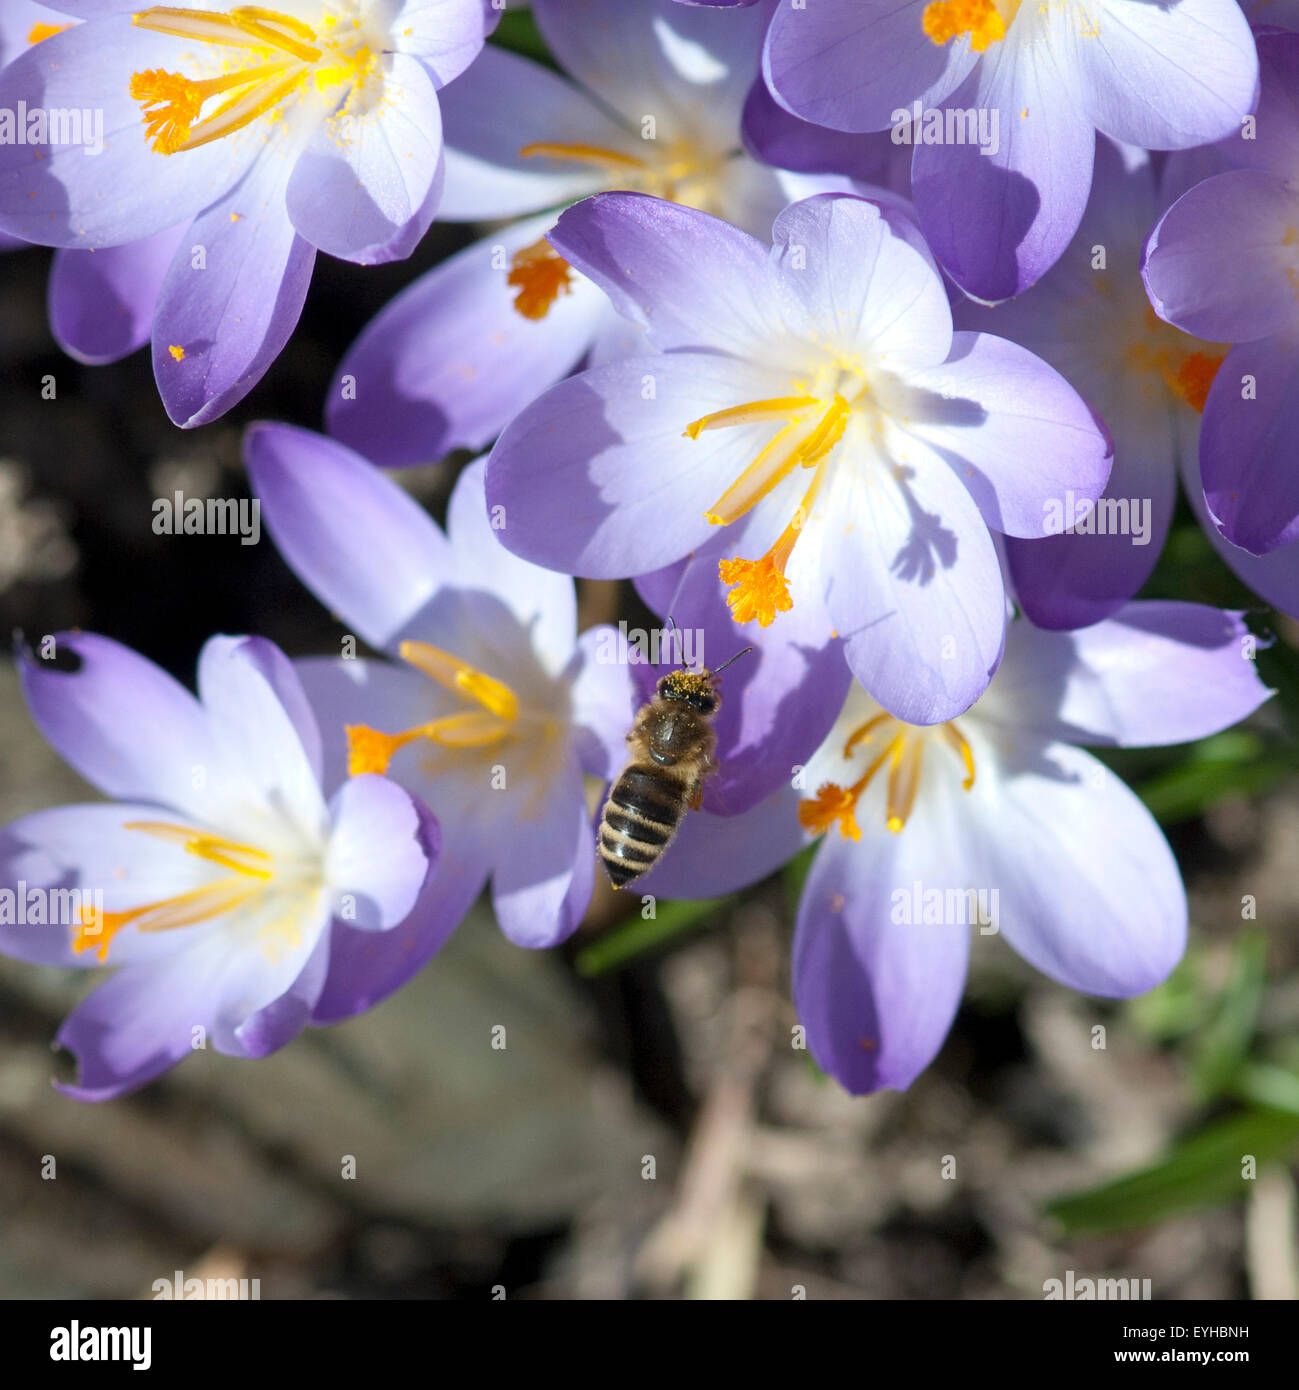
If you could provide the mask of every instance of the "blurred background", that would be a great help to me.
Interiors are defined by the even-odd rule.
[[[738,897],[708,904],[664,904],[648,923],[603,893],[566,949],[533,955],[506,943],[481,905],[419,979],[362,1019],[304,1035],[275,1058],[252,1064],[201,1051],[141,1094],[101,1106],[78,1105],[49,1087],[71,1064],[49,1048],[60,1021],[93,978],[0,959],[0,1297],[141,1297],[170,1276],[259,1279],[261,1298],[791,1298],[1040,1299],[1049,1278],[1149,1278],[1153,1298],[1295,1298],[1299,1293],[1294,1167],[1299,1157],[1299,624],[1262,606],[1230,575],[1184,507],[1146,594],[1250,609],[1263,678],[1280,693],[1247,725],[1196,745],[1110,758],[1162,821],[1189,882],[1193,947],[1169,984],[1128,1005],[1080,998],[1036,975],[994,937],[980,939],[964,1006],[939,1060],[907,1093],[852,1099],[791,1045],[789,938],[805,860]],[[363,270],[320,257],[300,330],[257,390],[222,422],[185,435],[166,421],[144,352],[111,368],[82,368],[57,351],[45,323],[46,250],[0,256],[0,626],[32,640],[67,627],[93,629],[133,646],[191,685],[198,648],[212,632],[266,634],[293,655],[337,651],[339,631],[264,540],[152,533],[155,497],[248,496],[238,449],[247,422],[270,417],[317,428],[332,369],[365,322],[402,287],[469,238],[438,225],[408,263]],[[0,821],[93,794],[45,747],[25,714],[9,655],[0,656]],[[400,476],[439,520],[463,456]],[[630,594],[608,584],[581,587],[582,624],[638,614]]]

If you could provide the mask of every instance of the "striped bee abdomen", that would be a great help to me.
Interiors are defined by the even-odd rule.
[[[619,888],[648,871],[671,842],[688,802],[690,790],[677,777],[652,766],[633,764],[625,768],[613,786],[603,811],[598,848],[604,866],[614,886]]]

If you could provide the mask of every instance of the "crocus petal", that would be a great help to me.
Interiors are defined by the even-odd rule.
[[[352,927],[364,930],[386,930],[401,923],[412,911],[426,879],[436,863],[440,845],[440,832],[434,815],[389,779],[368,774],[354,777],[342,785],[331,804],[333,822],[326,862],[326,876],[335,895],[335,914]]]
[[[966,83],[947,101],[950,108],[996,114],[996,150],[977,144],[917,145],[913,165],[913,193],[922,230],[942,264],[965,291],[983,301],[997,301],[1017,294],[1040,278],[1058,259],[1074,235],[1086,206],[1092,170],[1095,135],[1046,45],[1024,43],[996,43]]]
[[[637,156],[637,140],[579,89],[540,64],[498,48],[488,47],[470,69],[440,95],[446,148],[446,183],[439,215],[446,220],[482,220],[513,217],[568,203],[598,190],[608,182],[604,172],[587,164],[521,153],[533,139],[551,144],[587,146]]]
[[[756,158],[781,169],[810,173],[842,173],[867,183],[890,185],[894,154],[898,149],[886,133],[867,136],[831,130],[795,116],[776,101],[763,81],[755,81],[744,106],[742,129],[745,146]],[[904,151],[909,166],[910,150]]]
[[[54,651],[71,653],[81,664],[70,671],[20,651],[19,671],[25,698],[37,727],[63,759],[104,794],[115,799],[161,803],[183,809],[200,807],[204,800],[194,787],[196,769],[212,766],[214,753],[204,712],[195,697],[154,664],[113,640],[88,633],[62,633],[54,635]]]
[[[430,462],[459,447],[481,449],[495,439],[519,408],[579,365],[602,322],[619,321],[596,285],[577,274],[540,319],[526,317],[514,306],[519,291],[507,282],[513,254],[536,243],[554,222],[548,215],[523,222],[477,242],[443,262],[408,286],[369,323],[341,363],[326,413],[330,432],[382,466],[399,467]]]
[[[485,0],[403,0],[390,27],[396,52],[415,54],[428,69],[438,88],[452,82],[481,54],[486,39],[495,29],[504,7]]]
[[[234,189],[197,219],[190,230],[195,246],[205,249],[201,263],[180,253],[173,261],[160,293],[153,334],[153,366],[159,390],[171,420],[184,428],[194,428],[220,417],[247,395],[275,359],[296,326],[309,285],[315,257],[314,249],[294,231],[282,205],[287,162],[268,150]]]
[[[1239,168],[1215,176],[1191,188],[1169,209],[1149,237],[1142,275],[1157,314],[1184,331],[1212,341],[1240,343],[1259,339],[1292,327],[1299,320],[1291,278],[1299,267],[1299,233],[1295,194],[1284,179],[1268,171]],[[1221,252],[1225,245],[1232,247],[1230,257]]]
[[[517,416],[496,443],[487,467],[487,504],[505,508],[506,525],[501,537],[512,551],[538,564],[587,577],[614,578],[660,569],[702,543],[711,530],[704,514],[756,456],[772,433],[770,425],[752,424],[685,437],[685,426],[703,416],[747,401],[767,399],[788,388],[786,379],[740,360],[712,354],[684,352],[623,360],[561,382]]]
[[[1255,554],[1265,554],[1299,538],[1299,470],[1294,467],[1294,440],[1299,437],[1299,326],[1289,332],[1261,341],[1238,344],[1229,352],[1206,399],[1200,438],[1200,460],[1206,503],[1227,540]],[[1247,379],[1254,388],[1246,395]]]
[[[938,103],[957,87],[979,58],[965,43],[934,44],[924,32],[922,21],[925,0],[819,0],[803,10],[782,4],[771,20],[763,55],[763,76],[778,101],[803,119],[838,130],[863,132],[887,129],[897,111],[918,97],[925,108]]]
[[[1141,601],[1128,604],[1112,619],[1072,632],[1046,632],[1022,621],[1011,625],[1005,658],[995,685],[979,708],[980,717],[991,717],[1018,736],[1029,732],[1043,739],[1129,747],[1175,744],[1209,736],[1244,719],[1269,697],[1251,657],[1253,642],[1239,614],[1185,602]]]
[[[299,1035],[309,1022],[326,980],[330,957],[330,938],[328,932],[322,932],[302,971],[285,993],[247,1018],[235,1031],[241,1055],[250,1058],[261,1058],[271,1055]]]
[[[128,92],[130,73],[175,67],[177,39],[134,27],[130,15],[116,15],[91,24],[75,25],[22,53],[0,76],[0,109],[16,113],[24,102],[29,112],[56,110],[102,112],[103,151],[92,156],[85,145],[0,144],[0,227],[26,240],[48,245],[102,247],[135,240],[186,222],[218,200],[239,180],[262,145],[260,132],[247,129],[176,156],[162,156],[147,144],[141,108]]]
[[[371,645],[385,647],[451,572],[450,547],[442,533],[410,496],[342,444],[296,427],[261,423],[250,429],[244,442],[251,483],[262,504],[265,522],[286,561],[320,600]]]
[[[432,220],[436,207],[436,185],[442,173],[442,135],[438,98],[428,71],[416,59],[396,52],[384,80],[383,100],[371,111],[345,117],[348,127],[345,139],[330,120],[321,124],[296,162],[285,191],[287,213],[299,235],[322,252],[367,265],[403,258],[410,254]]]
[[[1166,7],[1135,0],[1089,0],[1085,23],[1074,7],[1056,16],[1051,37],[1067,49],[1069,65],[1075,70],[1086,116],[1095,127],[1113,139],[1149,149],[1183,149],[1223,138],[1237,131],[1242,117],[1253,109],[1258,83],[1258,63],[1248,22],[1232,0],[1182,0]]]
[[[481,894],[488,872],[486,864],[444,852],[425,884],[411,913],[400,925],[383,932],[359,931],[340,921],[333,922],[329,971],[321,996],[313,1009],[312,1022],[319,1024],[334,1023],[366,1011],[409,981],[443,945]]]
[[[995,778],[976,779],[962,823],[983,880],[999,894],[995,920],[1006,941],[1031,964],[1072,989],[1108,997],[1125,997],[1145,992],[1164,980],[1185,951],[1187,905],[1176,862],[1156,823],[1133,793],[1090,754],[1064,744],[1040,745],[1024,739],[1008,757]]]
[[[589,903],[594,883],[595,838],[585,802],[580,771],[573,763],[553,777],[545,803],[513,832],[508,849],[497,862],[492,882],[493,905],[501,930],[517,945],[535,949],[554,945],[572,935]]]
[[[772,231],[776,263],[795,266],[782,277],[802,307],[808,333],[835,344],[857,344],[886,366],[892,359],[919,368],[941,364],[951,349],[952,323],[949,301],[941,279],[924,257],[892,232],[879,207],[865,199],[824,194],[795,203],[779,215]]]
[[[799,852],[806,841],[796,814],[799,794],[788,784],[738,815],[714,815],[705,810],[686,816],[678,833],[658,864],[630,888],[633,896],[643,892],[664,899],[702,899],[733,892],[766,878]]]
[[[846,647],[848,665],[866,690],[896,717],[918,725],[954,718],[983,693],[1000,659],[1005,629],[1005,596],[999,559],[984,521],[968,492],[944,470],[935,468],[876,480],[872,487],[840,467],[826,509],[823,567],[829,577],[826,604]],[[851,528],[841,518],[854,518]]]
[[[533,13],[549,49],[562,68],[637,129],[647,114],[655,114],[662,123],[703,112],[722,125],[737,125],[743,100],[756,71],[765,15],[758,11],[748,15],[726,16],[684,7],[666,0],[534,0]]]
[[[577,731],[577,744],[583,772],[608,780],[616,773],[627,756],[626,737],[635,713],[633,688],[627,662],[627,645],[616,629],[602,625],[583,632],[578,639],[579,665],[572,683],[573,720]]]
[[[1254,24],[1285,25],[1284,29],[1269,28],[1257,32],[1260,90],[1254,123],[1247,128],[1242,121],[1237,139],[1215,147],[1215,152],[1225,155],[1232,163],[1257,168],[1268,168],[1288,178],[1299,165],[1299,108],[1294,99],[1299,87],[1299,38],[1294,31],[1299,28],[1299,7],[1291,0],[1264,0],[1251,17]]]
[[[134,242],[98,250],[62,249],[54,257],[48,292],[51,330],[62,349],[79,361],[95,365],[114,362],[149,342],[156,305],[168,270],[189,228],[183,225]]]
[[[595,281],[625,316],[646,327],[658,350],[713,348],[743,356],[760,354],[780,327],[780,304],[766,246],[727,222],[681,205],[635,193],[603,193],[582,201],[562,215],[547,239],[567,261]],[[688,245],[689,258],[680,253]]]
[[[228,814],[242,815],[252,796],[259,795],[267,813],[296,824],[309,844],[323,829],[326,810],[320,789],[321,745],[316,722],[292,665],[274,645],[260,638],[212,637],[204,646],[198,662],[198,686],[214,743],[214,766],[208,769],[208,801]]]
[[[973,496],[988,525],[1011,536],[1041,536],[1052,531],[1052,506],[1068,493],[1091,502],[1100,494],[1109,475],[1113,446],[1089,409],[1065,379],[1039,357],[1013,343],[987,334],[959,333],[953,336],[951,355],[945,363],[910,377],[909,385],[921,394],[905,427],[910,440],[919,441],[948,462]],[[911,462],[911,448],[899,451],[901,462]]]
[[[959,831],[946,812],[946,799],[920,800],[903,832],[896,835],[864,826],[862,841],[847,841],[832,830],[818,851],[803,892],[797,920],[793,960],[793,997],[813,1055],[821,1067],[854,1094],[908,1087],[938,1053],[954,1019],[964,985],[969,950],[967,926],[894,921],[893,906],[901,893],[910,901],[914,884],[944,892],[971,887],[958,853]]]

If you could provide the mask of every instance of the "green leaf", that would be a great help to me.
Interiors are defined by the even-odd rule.
[[[1136,789],[1148,808],[1161,822],[1172,823],[1194,818],[1228,795],[1257,796],[1291,776],[1299,759],[1291,746],[1283,748],[1267,744],[1260,736],[1248,730],[1238,729],[1219,734],[1195,746],[1185,760],[1142,781]]]
[[[491,37],[494,44],[552,67],[555,66],[530,10],[513,5],[502,14],[498,25]]]
[[[664,945],[679,936],[702,927],[726,910],[737,900],[738,894],[709,900],[660,902],[655,905],[655,917],[648,919],[634,918],[612,929],[598,940],[580,949],[575,956],[575,966],[579,974],[588,977],[597,976],[624,965],[635,958]]]
[[[1231,1117],[1180,1141],[1161,1162],[1096,1188],[1056,1198],[1045,1211],[1063,1225],[1067,1234],[1126,1229],[1154,1224],[1184,1211],[1220,1204],[1246,1195],[1248,1180],[1242,1176],[1242,1160],[1251,1155],[1257,1167],[1288,1156],[1299,1144],[1299,1114],[1260,1107]]]
[[[816,843],[807,846],[785,865],[782,876],[787,908],[791,921],[796,915],[802,894],[817,848]]]
[[[1191,1081],[1203,1099],[1211,1098],[1226,1090],[1246,1058],[1253,1037],[1263,990],[1267,943],[1263,933],[1255,931],[1242,934],[1237,941],[1230,975],[1215,1016],[1196,1039],[1190,1061]]]
[[[1166,981],[1146,994],[1129,1000],[1127,1004],[1127,1014],[1146,1037],[1158,1042],[1166,1042],[1181,1038],[1204,1025],[1211,1010],[1211,1005],[1203,987],[1200,955],[1189,950]]]
[[[1288,1068],[1268,1063],[1250,1062],[1238,1071],[1234,1080],[1233,1090],[1236,1095],[1257,1105],[1270,1107],[1299,1117],[1299,1074]]]

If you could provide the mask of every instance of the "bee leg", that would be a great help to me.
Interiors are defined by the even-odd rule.
[[[690,795],[689,804],[690,811],[696,811],[701,810],[703,789],[703,780],[698,778],[695,782]]]

